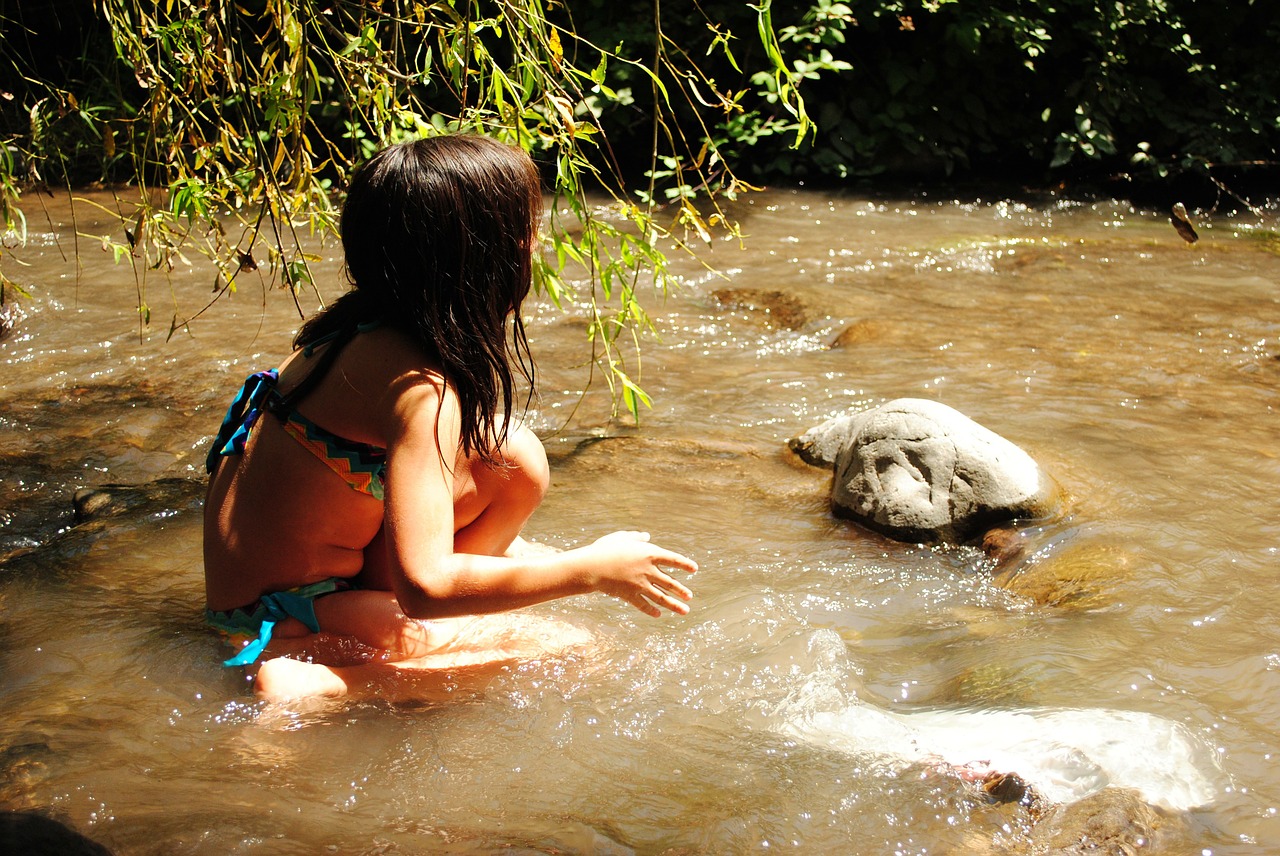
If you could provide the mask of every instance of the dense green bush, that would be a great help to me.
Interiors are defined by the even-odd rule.
[[[181,76],[211,31],[241,44],[245,62],[279,59],[306,38],[312,47],[249,98],[199,108],[207,125],[257,123],[268,131],[291,130],[286,113],[305,102],[313,139],[342,140],[330,157],[297,164],[337,178],[388,136],[375,102],[390,74],[444,66],[444,56],[430,57],[433,18],[468,19],[477,56],[471,71],[548,56],[550,49],[501,31],[513,8],[561,27],[566,64],[597,78],[560,81],[569,115],[590,117],[611,143],[595,160],[596,177],[645,173],[656,163],[659,198],[686,196],[731,168],[757,183],[823,175],[834,180],[881,175],[997,177],[1008,172],[1039,181],[1136,168],[1152,173],[1242,165],[1274,166],[1280,135],[1280,67],[1267,53],[1280,37],[1280,15],[1261,0],[1234,0],[1213,4],[1187,0],[853,0],[776,8],[733,0],[686,4],[620,4],[607,0],[560,5],[481,3],[373,4],[260,0],[231,4],[101,2],[92,12],[72,2],[10,5],[0,2],[0,20],[8,19],[3,45],[15,64],[0,64],[0,120],[8,173],[20,180],[36,174],[48,181],[129,180],[155,159],[128,157],[119,139],[122,128],[136,138],[140,123],[159,141],[176,125],[171,108],[142,115],[154,68],[173,69],[172,94],[191,96],[196,89]],[[467,89],[424,74],[410,105],[427,117],[455,117],[497,96],[492,88]],[[797,86],[817,129],[802,128],[791,93],[777,94],[780,84]],[[709,138],[714,143],[709,174],[683,176]],[[665,101],[677,122],[663,127],[654,146],[655,103]],[[363,88],[341,85],[362,62],[372,70]],[[400,7],[418,17],[419,28],[390,26]],[[289,74],[311,93],[291,99]],[[758,38],[762,16],[775,33]],[[226,26],[208,26],[220,8]],[[153,70],[137,68],[150,55]]]
[[[1280,141],[1280,66],[1267,55],[1280,37],[1280,17],[1269,2],[1245,0],[1208,4],[1194,0],[965,0],[818,0],[802,14],[786,20],[778,9],[773,18],[788,60],[803,78],[799,85],[817,129],[798,149],[789,149],[792,139],[775,131],[791,117],[757,96],[742,100],[750,121],[721,125],[719,133],[732,142],[741,174],[763,182],[802,177],[1014,178],[1044,184],[1122,174],[1151,180],[1183,171],[1237,175],[1251,165],[1274,173]],[[577,26],[598,39],[615,30],[644,43],[645,13],[619,23],[617,5],[596,0],[590,17],[578,12]],[[739,34],[752,24],[740,2],[701,4],[708,16]],[[711,42],[708,32],[684,21],[678,29],[686,49],[695,53]],[[733,71],[722,63],[716,71],[727,77]]]

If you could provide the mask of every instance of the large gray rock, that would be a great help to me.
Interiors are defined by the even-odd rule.
[[[1043,517],[1055,509],[1057,490],[1033,459],[1020,448],[946,405],[923,399],[899,399],[865,412],[837,417],[790,442],[790,447],[808,463],[833,466],[832,511],[901,541],[960,543],[978,535],[995,524],[1013,519]]]

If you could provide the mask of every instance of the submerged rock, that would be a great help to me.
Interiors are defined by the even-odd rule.
[[[715,290],[712,295],[721,305],[748,313],[748,317],[755,317],[768,328],[779,328],[787,330],[796,330],[806,325],[808,319],[805,307],[801,300],[790,293],[772,290],[737,288]]]
[[[832,511],[898,540],[959,543],[971,539],[995,524],[1014,519],[1041,517],[1055,510],[1057,489],[1032,458],[1015,445],[944,404],[923,399],[899,399],[862,413],[837,417],[790,442],[788,446],[803,459],[818,466],[830,464],[835,471],[831,497]]]
[[[1068,534],[1041,544],[1031,551],[1029,534],[1007,527],[996,527],[983,536],[982,549],[997,562],[991,578],[997,585],[1039,605],[1081,611],[1107,607],[1112,604],[1111,590],[1117,583],[1131,574],[1135,561],[1132,551],[1121,544],[1089,538],[1080,539]]]
[[[162,478],[148,483],[132,485],[122,484],[108,484],[77,490],[72,497],[76,524],[129,514],[144,515],[174,508],[195,507],[203,497],[205,486],[202,480],[182,478]]]
[[[832,349],[849,348],[871,342],[881,341],[897,329],[889,322],[878,319],[864,319],[846,327],[832,339],[828,346]]]
[[[204,480],[182,478],[162,478],[151,482],[133,485],[109,484],[76,490],[71,498],[70,519],[74,525],[68,525],[66,495],[55,496],[46,513],[48,521],[36,537],[28,536],[11,546],[0,542],[0,573],[32,573],[43,577],[74,571],[88,546],[108,533],[153,525],[156,518],[198,511],[202,505],[205,489]]]
[[[11,854],[58,854],[62,856],[111,856],[110,850],[59,821],[35,812],[23,811],[0,811],[0,852]]]
[[[50,766],[55,757],[54,752],[42,735],[32,735],[18,734],[16,742],[0,751],[0,792],[11,795],[10,808],[29,807],[18,804],[25,801],[24,796],[38,792],[40,787],[51,775]]]
[[[1164,811],[1146,802],[1138,792],[1130,789],[1107,788],[1075,804],[1054,807],[1037,824],[1035,838],[1049,848],[1050,852],[1067,856],[1099,853],[1120,854],[1192,852],[1189,847],[1193,842],[1187,822],[1182,814]]]
[[[1120,789],[1142,804],[1177,814],[1210,804],[1218,795],[1220,775],[1210,747],[1184,725],[1146,712],[1093,708],[953,708],[885,709],[857,700],[840,702],[834,697],[796,695],[778,708],[780,732],[814,746],[874,759],[892,769],[905,771],[923,766],[958,776],[962,780],[976,783],[989,800],[1037,803],[1042,807],[1077,804],[1105,791]]]
[[[1009,803],[1029,804],[1040,799],[1032,787],[1015,773],[1004,773],[992,772],[984,776],[979,786],[980,790],[991,802],[1000,804]]]

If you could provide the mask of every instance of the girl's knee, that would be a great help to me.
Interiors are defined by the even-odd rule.
[[[503,487],[504,491],[514,491],[523,501],[535,507],[540,504],[549,487],[550,481],[549,465],[544,447],[536,435],[523,424],[515,424],[510,431],[503,448],[503,454],[510,466],[503,474],[507,483]]]
[[[546,453],[536,435],[522,425],[513,424],[501,449],[502,461],[493,465],[474,459],[468,462],[470,475],[463,483],[464,489],[455,493],[455,551],[488,555],[504,555],[543,499],[548,489],[550,477]]]

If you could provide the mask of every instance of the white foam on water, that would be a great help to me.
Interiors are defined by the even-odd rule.
[[[1109,787],[1133,788],[1149,803],[1173,811],[1186,811],[1212,802],[1218,789],[1209,771],[1217,771],[1210,752],[1190,731],[1178,723],[1147,713],[1101,709],[934,709],[905,712],[888,711],[854,700],[832,710],[830,694],[817,691],[828,703],[815,705],[816,697],[794,699],[780,708],[781,732],[815,745],[853,755],[872,756],[889,765],[942,764],[980,775],[988,772],[1015,773],[1049,801],[1069,804]]]

